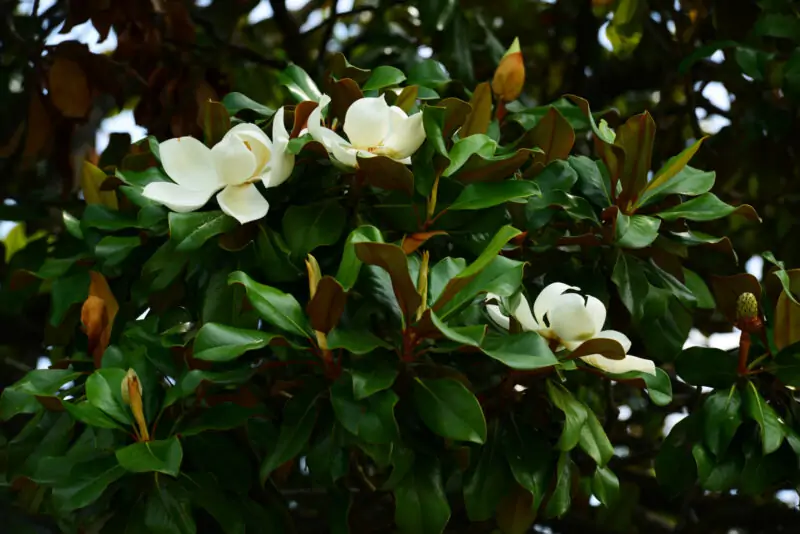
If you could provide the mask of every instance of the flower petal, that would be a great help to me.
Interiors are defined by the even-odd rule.
[[[500,327],[506,330],[510,329],[510,318],[504,314],[498,304],[488,303],[491,301],[499,301],[500,297],[494,294],[488,293],[485,299],[487,312],[491,320]]]
[[[343,129],[351,144],[356,148],[367,149],[381,145],[389,133],[390,129],[391,111],[383,96],[379,97],[365,97],[355,101],[346,112]]]
[[[638,371],[656,376],[656,368],[654,362],[650,360],[633,356],[627,356],[621,360],[615,360],[606,358],[600,355],[591,355],[580,358],[591,365],[613,374],[622,374],[631,371]]]
[[[273,146],[273,158],[268,172],[262,175],[262,181],[266,187],[274,187],[279,185],[286,181],[292,173],[295,161],[295,155],[287,152],[286,149],[289,142],[285,140],[278,140]]]
[[[205,191],[211,189],[219,189],[222,185],[221,179],[217,174],[210,149],[198,140],[191,137],[180,137],[161,142],[159,147],[161,162],[167,175],[176,183],[190,189],[197,191]]]
[[[236,137],[243,141],[256,157],[256,174],[263,172],[270,161],[272,150],[272,143],[266,134],[256,125],[249,123],[242,123],[235,126],[227,132],[223,140],[227,137]]]
[[[167,182],[152,182],[145,187],[142,192],[143,196],[161,204],[176,212],[188,212],[193,211],[202,207],[207,203],[212,195],[216,192],[217,188],[208,189],[204,191],[186,188],[180,185]]]
[[[332,152],[334,145],[340,145],[349,146],[350,144],[337,133],[322,125],[322,113],[330,102],[330,97],[323,94],[320,99],[318,106],[312,112],[309,116],[306,129],[313,139],[322,144],[328,152]]]
[[[536,320],[539,324],[544,326],[545,318],[548,312],[554,305],[562,294],[569,290],[580,290],[580,288],[559,282],[555,282],[545,287],[539,294],[534,302],[533,308],[533,312]]]
[[[269,205],[253,183],[247,183],[240,185],[230,185],[224,188],[216,197],[218,203],[223,212],[235,218],[242,224],[263,218],[267,213],[269,209]]]
[[[565,342],[574,341],[585,341],[592,338],[596,333],[594,326],[594,321],[586,306],[585,299],[580,295],[572,293],[560,295],[554,307],[549,310],[548,315],[550,326],[561,340]]]
[[[598,299],[590,295],[587,296],[586,307],[589,313],[593,318],[595,332],[600,332],[604,325],[606,318],[606,309],[603,303]]]
[[[512,310],[512,314],[520,324],[524,331],[536,331],[540,330],[540,325],[534,318],[531,311],[531,306],[524,295],[520,294],[518,297],[518,302],[516,307]]]
[[[603,338],[615,340],[621,344],[626,354],[630,349],[632,344],[629,338],[624,334],[620,332],[613,330],[606,330],[600,332],[593,337],[598,338]]]
[[[391,131],[384,141],[384,147],[377,153],[384,154],[396,160],[401,160],[411,156],[418,150],[425,140],[425,133],[422,118],[422,113],[417,113],[409,117],[398,118],[395,111],[393,117]],[[401,109],[399,113],[403,113]]]
[[[256,175],[257,167],[257,161],[256,156],[250,149],[246,143],[239,137],[235,135],[225,137],[212,148],[212,152],[217,170],[217,172],[226,184],[231,185],[238,185],[243,183]]]
[[[359,151],[346,144],[333,143],[331,147],[331,153],[335,159],[346,166],[354,168],[357,167],[357,155],[364,155],[359,153]]]
[[[273,142],[282,141],[288,142],[289,138],[289,134],[285,127],[284,118],[284,107],[280,107],[277,111],[274,116],[273,121]]]

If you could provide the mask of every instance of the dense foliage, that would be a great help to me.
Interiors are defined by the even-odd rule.
[[[2,498],[15,532],[37,532],[28,515],[55,532],[526,532],[535,524],[561,532],[770,532],[799,519],[773,496],[800,481],[800,419],[793,388],[800,385],[797,274],[769,253],[763,283],[742,271],[737,259],[772,247],[790,265],[800,260],[789,244],[797,166],[789,141],[796,136],[800,19],[789,2],[770,1],[733,7],[712,2],[514,2],[496,7],[441,1],[414,7],[401,2],[363,3],[342,14],[314,0],[294,14],[275,0],[272,17],[250,26],[239,22],[257,2],[213,2],[204,8],[181,2],[57,2],[39,15],[8,14],[7,87],[1,218],[24,222],[7,235],[1,285],[3,365],[15,371],[0,397]],[[150,135],[136,144],[119,134],[99,157],[85,143],[100,117],[131,100]],[[43,39],[63,19],[68,27],[88,21],[103,35],[114,28],[119,46],[109,57],[70,41],[51,46]],[[683,348],[692,326],[707,331],[741,329],[738,349]],[[695,82],[723,81],[736,100],[728,113],[706,102]],[[730,117],[731,126],[706,139],[696,109]],[[609,13],[610,56],[597,43],[597,30]],[[665,416],[682,412],[688,415],[663,437]],[[301,30],[300,19],[325,11],[321,24]],[[44,353],[52,367],[24,372]],[[431,47],[433,58],[419,57],[418,46]],[[725,49],[723,63],[705,59]],[[756,9],[745,21],[738,9]]]

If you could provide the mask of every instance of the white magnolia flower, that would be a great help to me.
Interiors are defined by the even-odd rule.
[[[339,162],[349,167],[357,167],[357,157],[385,156],[405,164],[411,164],[410,157],[424,143],[425,135],[421,112],[410,116],[398,107],[388,105],[383,97],[364,97],[354,102],[346,112],[343,129],[349,140],[343,138],[335,132],[322,124],[322,113],[331,100],[329,96],[322,95],[317,106],[308,119],[308,131],[314,139],[324,145],[326,149]]]
[[[557,341],[559,345],[573,351],[586,341],[597,338],[613,339],[621,344],[626,354],[632,345],[630,339],[622,333],[612,330],[602,330],[606,317],[606,309],[602,302],[592,296],[585,297],[566,291],[573,290],[577,291],[581,289],[561,283],[553,283],[544,288],[534,302],[532,310],[526,298],[521,295],[518,305],[511,312],[524,330],[537,332],[543,337]],[[619,374],[631,371],[639,371],[655,375],[655,364],[650,360],[629,355],[621,360],[609,359],[597,353],[581,357],[584,362],[613,374]],[[510,327],[510,319],[501,310],[498,304],[487,304],[486,308],[492,320],[505,329]],[[486,299],[498,299],[495,295],[489,294]]]
[[[289,136],[284,124],[284,109],[280,108],[276,113],[273,122],[273,141],[256,125],[245,123],[235,126],[211,149],[193,137],[183,137],[167,140],[159,145],[161,161],[165,172],[173,182],[156,182],[148,184],[143,191],[144,196],[166,206],[175,212],[188,212],[196,210],[205,205],[214,193],[222,211],[238,220],[242,224],[262,218],[268,213],[269,205],[254,184],[260,180],[267,187],[274,187],[287,180],[293,169],[295,156],[286,152]]]

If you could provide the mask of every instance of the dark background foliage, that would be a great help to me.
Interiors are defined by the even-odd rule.
[[[694,167],[717,171],[715,193],[729,204],[751,203],[764,219],[758,226],[735,217],[710,224],[710,233],[729,236],[741,262],[768,249],[791,266],[800,265],[800,253],[793,235],[800,196],[800,17],[797,4],[789,0],[557,0],[499,0],[353,1],[217,0],[196,3],[176,0],[80,0],[32,1],[0,4],[0,221],[24,221],[26,234],[63,232],[60,210],[79,206],[80,160],[116,161],[132,141],[127,134],[112,134],[107,150],[97,155],[94,140],[104,118],[130,108],[138,125],[157,138],[202,134],[197,120],[199,103],[237,91],[274,108],[287,99],[277,76],[292,61],[320,80],[334,54],[341,51],[352,64],[366,68],[390,64],[407,71],[417,56],[431,56],[444,64],[456,82],[449,86],[449,95],[467,99],[476,82],[490,80],[499,59],[512,39],[519,35],[528,75],[522,102],[528,106],[551,103],[567,93],[581,95],[614,126],[634,114],[648,109],[658,124],[653,169],[704,135],[713,133],[693,161]],[[694,393],[677,389],[673,404],[609,427],[610,441],[628,447],[628,454],[613,459],[611,466],[619,476],[626,505],[612,514],[596,513],[588,503],[575,503],[567,516],[549,523],[554,532],[772,532],[796,530],[800,516],[780,502],[733,495],[705,495],[699,489],[669,500],[649,472],[660,438],[665,415],[693,407]],[[25,282],[12,276],[14,263],[46,251],[47,240],[40,238],[0,267],[0,386],[12,383],[29,368],[60,333],[48,326],[48,296],[23,302],[9,290]],[[53,36],[87,22],[105,39],[112,30],[118,44],[110,53],[94,53],[74,39],[55,44]],[[730,328],[709,314],[698,319],[705,334]],[[707,273],[732,274],[731,262],[706,263]],[[271,15],[254,23],[247,17],[255,10]]]

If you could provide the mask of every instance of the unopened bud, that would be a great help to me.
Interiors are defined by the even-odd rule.
[[[749,292],[746,292],[739,295],[736,305],[737,320],[750,320],[758,317],[758,302],[754,294]]]
[[[427,307],[428,282],[429,268],[429,251],[425,250],[422,254],[422,259],[419,271],[418,282],[418,292],[421,298],[421,302],[417,312],[417,319],[421,318],[422,315]]]
[[[516,38],[501,60],[495,72],[492,82],[492,90],[498,98],[506,102],[510,102],[518,98],[522,90],[525,80],[525,71],[524,62],[518,38]]]
[[[142,385],[135,370],[130,368],[121,383],[121,394],[123,401],[126,405],[130,406],[132,401],[131,396],[137,397],[141,400],[142,390]]]
[[[308,276],[310,296],[312,299],[316,293],[317,288],[322,277],[319,265],[316,259],[309,253],[305,262]]]

